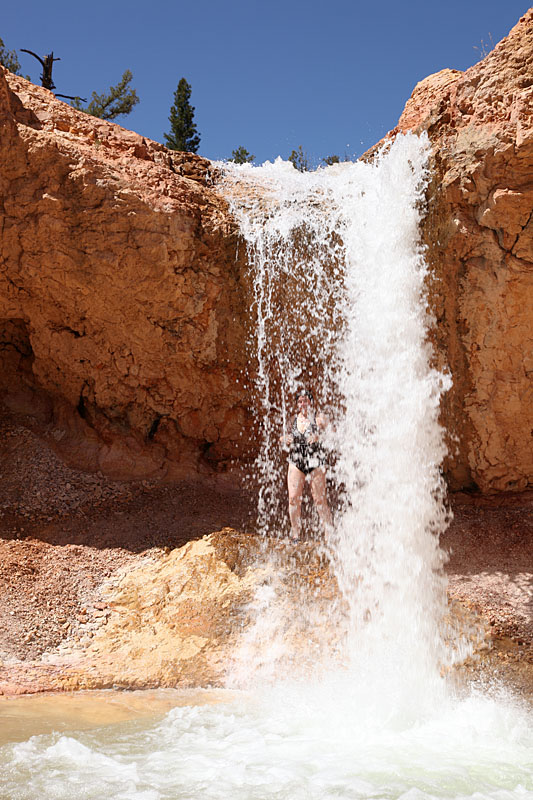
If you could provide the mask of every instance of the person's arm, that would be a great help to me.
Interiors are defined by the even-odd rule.
[[[291,432],[283,434],[279,437],[279,442],[285,447],[289,447],[292,445],[293,441],[293,436]]]
[[[315,420],[318,430],[325,430],[329,426],[330,422],[328,417],[322,413],[318,413]]]

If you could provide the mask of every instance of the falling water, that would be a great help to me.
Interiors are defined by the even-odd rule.
[[[295,390],[309,386],[332,423],[325,442],[331,454],[339,498],[335,528],[322,540],[348,613],[336,618],[343,659],[369,687],[381,679],[380,692],[412,708],[417,697],[431,706],[437,686],[441,686],[440,669],[450,659],[443,646],[445,591],[438,537],[447,523],[439,465],[444,455],[443,432],[438,421],[439,400],[450,379],[430,366],[432,353],[427,339],[431,320],[425,299],[426,266],[418,235],[426,178],[428,141],[404,135],[371,163],[343,164],[303,175],[281,160],[258,171],[248,166],[228,172],[227,183],[233,209],[246,243],[251,271],[257,361],[254,367],[255,405],[263,422],[260,451],[252,472],[260,487],[258,517],[260,530],[268,537],[286,528],[286,500],[282,488],[284,455],[279,444],[280,434],[287,432],[295,412]],[[295,570],[295,564],[281,564],[279,557],[269,586],[258,591],[255,625],[247,632],[237,659],[237,686],[259,669],[261,681],[298,668],[286,620],[315,633],[325,629],[312,598],[289,599],[282,576]],[[299,661],[309,675],[309,659]]]
[[[503,800],[533,797],[533,738],[530,713],[503,692],[490,696],[478,690],[456,696],[446,677],[447,667],[464,653],[462,642],[445,626],[446,598],[438,536],[447,523],[439,465],[445,452],[437,409],[450,378],[433,368],[428,332],[432,323],[424,293],[427,271],[418,237],[427,173],[428,141],[410,136],[400,137],[371,163],[341,164],[303,175],[286,163],[225,168],[224,187],[247,249],[256,356],[250,366],[256,416],[261,422],[260,452],[251,474],[260,485],[258,520],[266,578],[249,610],[255,617],[230,668],[230,683],[248,690],[235,692],[234,702],[179,707],[149,722],[139,720],[77,733],[42,735],[0,747],[0,797],[21,800],[38,797],[71,798],[74,780],[79,798],[157,800],[164,798],[212,798],[216,800],[340,800],[461,798]],[[324,534],[309,512],[305,518],[306,540],[296,547],[287,544],[286,498],[282,490],[287,456],[278,443],[294,416],[294,393],[302,384],[313,388],[317,406],[331,418],[325,443],[330,454],[330,489],[335,511],[335,529]]]

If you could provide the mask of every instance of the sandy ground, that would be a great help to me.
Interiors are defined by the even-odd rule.
[[[64,465],[42,440],[8,414],[0,412],[0,687],[3,672],[12,688],[28,663],[68,638],[79,636],[99,625],[99,618],[106,610],[97,601],[99,586],[115,572],[161,549],[175,548],[226,526],[242,530],[251,530],[253,498],[244,492],[193,482],[166,486],[147,482],[123,483],[73,470]],[[484,660],[483,670],[505,671],[511,683],[529,695],[533,690],[533,493],[490,498],[457,494],[450,499],[455,517],[441,543],[450,556],[447,566],[451,596],[483,618],[494,645]]]

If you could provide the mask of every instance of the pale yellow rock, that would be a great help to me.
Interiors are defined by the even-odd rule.
[[[254,677],[252,664],[260,670],[274,657],[274,662],[266,671],[267,679],[290,668],[295,677],[299,668],[305,675],[311,658],[315,671],[321,659],[337,658],[334,654],[343,636],[343,603],[331,603],[337,589],[326,563],[315,547],[273,540],[265,543],[259,537],[224,529],[167,553],[151,553],[140,566],[125,571],[102,591],[106,612],[92,636],[71,640],[43,656],[41,663],[54,668],[53,684],[56,689],[102,688],[116,686],[131,688],[224,686],[234,669],[238,672],[240,656],[254,654],[245,670],[247,677]],[[257,598],[264,586],[269,591],[278,591],[273,617],[267,622],[264,632],[264,605]],[[286,644],[286,652],[280,651],[281,642]]]

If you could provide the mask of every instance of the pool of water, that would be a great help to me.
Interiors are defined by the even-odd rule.
[[[233,693],[220,690],[190,690],[156,689],[158,690],[120,691],[103,690],[59,694],[47,693],[14,697],[0,697],[0,746],[13,742],[24,741],[34,735],[75,732],[136,720],[152,721],[163,717],[170,709],[185,705],[198,705],[228,701]]]
[[[343,800],[448,798],[495,799],[533,798],[533,721],[529,711],[504,694],[492,697],[474,692],[466,698],[443,697],[433,712],[410,710],[408,704],[387,708],[388,703],[365,702],[364,691],[341,682],[311,686],[287,686],[255,693],[157,691],[125,693],[105,692],[4,700],[0,706],[3,744],[0,748],[0,797],[11,800],[72,799],[161,800],[166,799],[319,800],[334,798]]]

